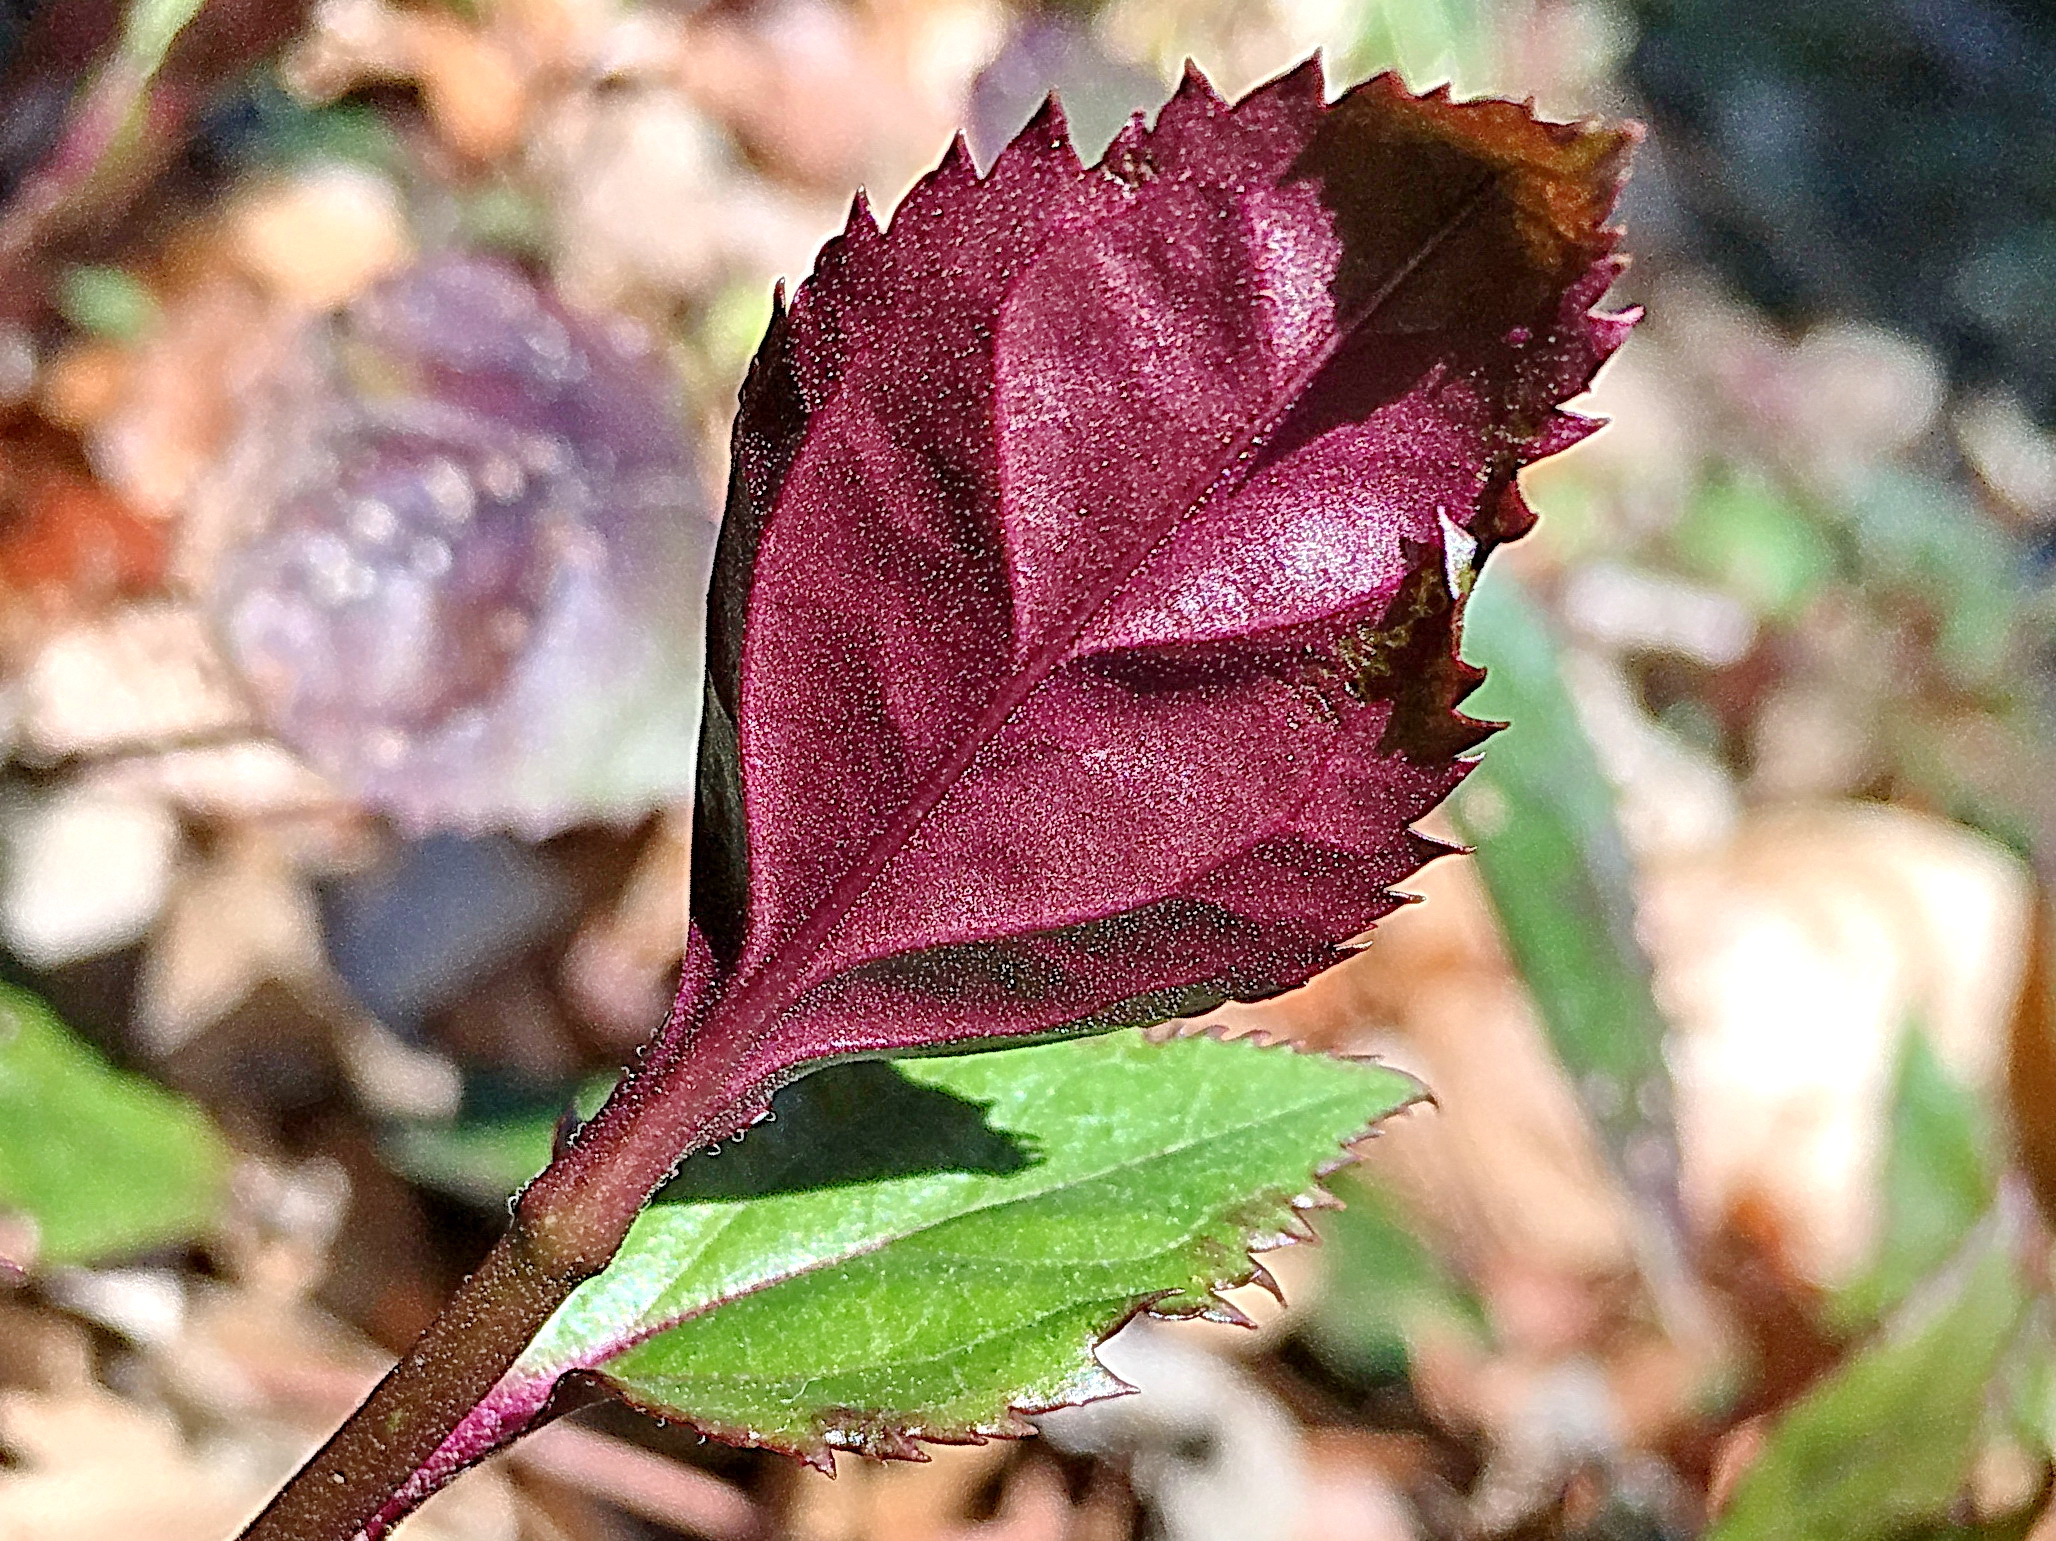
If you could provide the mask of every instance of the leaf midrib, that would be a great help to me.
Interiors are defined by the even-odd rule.
[[[1252,472],[1255,451],[1280,427],[1330,361],[1480,208],[1498,178],[1488,170],[1458,201],[1452,214],[1368,297],[1355,317],[1335,327],[1248,428],[1222,448],[1197,494],[1141,536],[1005,686],[951,755],[937,767],[806,918],[791,938],[722,998],[707,1026],[721,1025],[752,1043],[760,1040],[802,991],[814,961],[893,859],[901,852],[1015,712],[1043,684],[1108,602],[1129,582],[1158,547],[1211,501],[1234,490],[1238,465],[1244,479]]]
[[[898,1231],[807,1260],[804,1266],[765,1276],[740,1289],[720,1295],[636,1330],[612,1345],[567,1358],[561,1366],[544,1372],[556,1377],[571,1369],[594,1369],[652,1339],[740,1300],[814,1273],[862,1258],[961,1220],[1031,1202],[1129,1171],[1154,1162],[1171,1159],[1215,1140],[1229,1140],[1278,1121],[1291,1119],[1324,1103],[1347,1101],[1341,1092],[1318,1095],[1235,1124],[1212,1127],[1175,1142],[1030,1191],[1005,1193]],[[680,1267],[679,1273],[698,1264],[750,1207],[740,1203]],[[1366,1130],[1410,1106],[1418,1097],[1373,1114],[1361,1125]],[[1317,1181],[1310,1171],[1303,1187]]]

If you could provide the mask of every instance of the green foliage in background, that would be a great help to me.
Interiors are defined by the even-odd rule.
[[[117,267],[83,265],[67,269],[60,280],[56,301],[60,313],[73,326],[87,333],[118,342],[135,342],[156,323],[159,313],[155,298],[136,277]]]
[[[1480,580],[1465,612],[1465,654],[1489,670],[1485,685],[1464,705],[1469,715],[1512,724],[1494,736],[1451,805],[1459,830],[1470,841],[1511,956],[1535,1003],[1552,1046],[1623,1169],[1633,1169],[1635,1144],[1653,1128],[1668,1133],[1670,1086],[1661,1046],[1662,1019],[1651,990],[1649,965],[1636,938],[1632,871],[1616,818],[1613,795],[1562,677],[1561,650],[1540,608],[1505,568],[1490,568]]]
[[[2027,595],[2019,575],[2019,553],[1992,519],[1954,487],[1935,478],[1885,466],[1867,477],[1842,510],[1869,583],[1917,597],[1933,613],[1935,658],[1956,683],[1972,687],[1991,686],[2014,659],[2013,641]]]
[[[1369,0],[1356,8],[1354,34],[1342,52],[1337,77],[1351,80],[1382,70],[1396,70],[1417,90],[1448,82],[1458,95],[1473,95],[1491,89],[1500,61],[1496,26],[1501,8],[1491,0]]]
[[[1387,1194],[1353,1174],[1342,1174],[1333,1185],[1345,1208],[1323,1218],[1319,1231],[1325,1247],[1323,1287],[1302,1320],[1299,1333],[1320,1360],[1347,1379],[1367,1386],[1405,1376],[1412,1358],[1409,1346],[1425,1330],[1455,1330],[1482,1338],[1487,1330],[1483,1307],[1465,1283],[1414,1230],[1411,1221]]]
[[[125,63],[147,78],[160,67],[177,36],[200,12],[205,0],[133,0],[126,10],[122,40],[122,52]]]
[[[2028,1299],[2005,1239],[1994,1226],[1953,1270],[1935,1281],[1877,1343],[1862,1351],[1779,1417],[1710,1536],[1710,1541],[1881,1541],[1948,1518],[1960,1500],[1979,1450],[1993,1375],[2020,1321]]]
[[[1736,472],[1709,480],[1695,491],[1672,534],[1672,544],[1685,569],[1747,604],[1758,616],[1775,621],[1791,621],[1836,576],[1836,549],[1816,521],[1771,481],[1762,475]]]
[[[0,986],[0,1212],[26,1218],[35,1233],[33,1262],[39,1266],[93,1262],[196,1239],[212,1227],[229,1162],[226,1147],[205,1116],[187,1102],[138,1077],[116,1071],[67,1031],[41,1002],[19,989]]]
[[[1836,1302],[1838,1318],[1851,1325],[1866,1324],[1904,1299],[1923,1277],[1946,1262],[1992,1204],[1998,1167],[1990,1115],[1977,1096],[1952,1076],[1922,1030],[1909,1028],[1903,1038],[1895,1078],[1884,1172],[1881,1233],[1868,1269]]]

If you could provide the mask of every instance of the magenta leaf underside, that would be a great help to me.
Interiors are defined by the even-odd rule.
[[[1155,1019],[1293,987],[1334,962],[1397,901],[1389,888],[1440,849],[1409,826],[1453,788],[1483,731],[1454,710],[1476,678],[1454,656],[1460,601],[1448,573],[1527,525],[1514,473],[1591,431],[1557,404],[1582,389],[1629,322],[1589,313],[1619,268],[1604,224],[1631,136],[1623,131],[1539,123],[1513,104],[1417,99],[1383,76],[1328,106],[1312,62],[1230,107],[1194,73],[1151,128],[1133,122],[1092,170],[1078,164],[1052,106],[979,179],[960,144],[879,229],[862,201],[771,329],[745,387],[712,600],[691,954],[672,1037],[739,1054],[734,1088],[755,1090],[820,1057]]]

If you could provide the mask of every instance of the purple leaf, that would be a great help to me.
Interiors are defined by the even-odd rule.
[[[738,1119],[797,1068],[824,1057],[1154,1020],[1292,988],[1333,963],[1398,900],[1389,888],[1441,848],[1409,827],[1454,787],[1484,729],[1454,710],[1477,678],[1454,654],[1472,556],[1526,529],[1515,472],[1592,429],[1557,405],[1583,388],[1630,322],[1589,312],[1619,270],[1606,226],[1633,130],[1540,123],[1514,103],[1415,98],[1383,76],[1328,105],[1312,63],[1229,107],[1193,73],[1152,128],[1131,122],[1096,169],[1079,165],[1053,109],[1028,126],[980,180],[960,143],[880,230],[862,202],[773,325],[745,386],[712,595],[691,947],[677,1011],[644,1095],[663,1101],[667,1071],[720,1082]]]

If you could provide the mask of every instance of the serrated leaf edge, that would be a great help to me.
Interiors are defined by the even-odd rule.
[[[832,1477],[837,1451],[885,1460],[928,1461],[923,1445],[965,1446],[1030,1436],[1036,1432],[1027,1419],[1057,1410],[1132,1394],[1139,1390],[1105,1366],[1098,1349],[1136,1317],[1255,1325],[1224,1294],[1255,1283],[1283,1303],[1284,1293],[1258,1256],[1296,1244],[1318,1244],[1320,1238],[1305,1217],[1309,1211],[1344,1207],[1324,1185],[1325,1179],[1361,1159],[1356,1146],[1377,1135],[1388,1121],[1415,1106],[1434,1105],[1431,1091],[1416,1078],[1373,1055],[1328,1053],[1257,1030],[1235,1032],[1227,1024],[1202,1020],[1179,1024],[1166,1041],[1193,1038],[1248,1045],[1254,1052],[1281,1052],[1343,1064],[1372,1066],[1413,1083],[1412,1094],[1337,1143],[1336,1154],[1312,1167],[1306,1187],[1289,1195],[1266,1194],[1222,1218],[1248,1236],[1241,1246],[1221,1248],[1200,1237],[1200,1265],[1208,1267],[1207,1250],[1224,1253],[1215,1278],[1198,1293],[1172,1289],[1140,1297],[1086,1336],[1082,1361],[1074,1375],[1047,1399],[1008,1400],[998,1417],[969,1424],[888,1420],[850,1410],[849,1429],[830,1430],[812,1443],[792,1441],[701,1418],[641,1397],[596,1367],[573,1368],[559,1378],[578,1380],[650,1416],[690,1427],[707,1438],[735,1447],[764,1449],[791,1456]],[[642,1342],[692,1318],[684,1317],[636,1336]],[[786,1275],[758,1287],[766,1289],[797,1275]]]
[[[781,283],[773,320],[751,368],[745,399],[770,364],[783,329],[802,313],[833,276],[843,279],[869,265],[889,261],[905,229],[958,184],[1003,186],[1053,157],[1073,176],[1102,175],[1123,182],[1114,159],[1165,132],[1167,124],[1187,113],[1238,119],[1264,97],[1310,91],[1324,116],[1356,93],[1381,94],[1427,110],[1419,125],[1430,136],[1447,135],[1450,124],[1467,119],[1479,128],[1475,151],[1490,160],[1494,147],[1491,121],[1509,108],[1523,112],[1525,125],[1560,143],[1586,138],[1594,171],[1617,187],[1626,156],[1641,137],[1639,128],[1586,116],[1560,122],[1535,117],[1532,97],[1523,105],[1495,97],[1458,100],[1446,82],[1417,94],[1395,72],[1385,71],[1357,84],[1336,101],[1327,101],[1325,66],[1318,51],[1233,101],[1222,96],[1189,58],[1178,86],[1154,117],[1137,111],[1099,158],[1088,165],[1072,142],[1061,105],[1054,91],[981,175],[960,132],[935,168],[914,183],[881,224],[864,189],[853,195],[843,230],[824,245],[809,273],[793,287],[789,305]],[[1580,246],[1590,263],[1567,293],[1585,297],[1581,318],[1596,359],[1602,363],[1625,337],[1639,312],[1603,313],[1597,304],[1626,263],[1613,251],[1621,232],[1616,224],[1596,223]],[[1495,497],[1521,503],[1514,472],[1583,438],[1598,422],[1559,404],[1549,408],[1507,464]],[[1453,669],[1457,688],[1433,713],[1461,732],[1475,732],[1473,743],[1497,726],[1468,719],[1456,708],[1484,677],[1457,658]],[[1445,842],[1409,829],[1415,870],[1451,849]],[[1433,798],[1439,804],[1477,762],[1458,753],[1456,777]],[[1336,944],[1332,961],[1339,961],[1365,944],[1369,929]],[[1253,1002],[1278,992],[1276,988],[1230,988],[1227,998]],[[1379,896],[1396,908],[1416,896],[1385,886]],[[1451,592],[1452,606],[1460,617],[1462,599]]]

